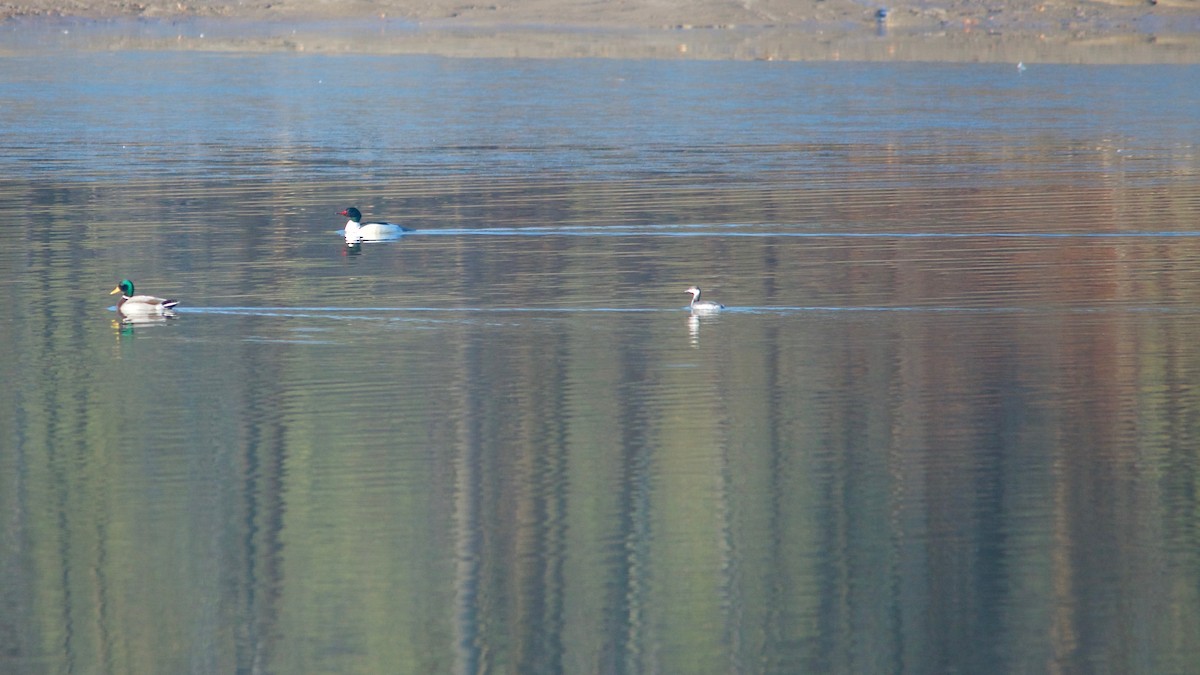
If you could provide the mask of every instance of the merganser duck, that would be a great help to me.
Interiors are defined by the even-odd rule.
[[[345,227],[345,240],[348,245],[358,244],[365,241],[384,241],[396,239],[412,229],[386,222],[377,222],[361,223],[362,215],[356,207],[350,207],[337,214],[350,218]]]
[[[695,313],[703,313],[720,311],[726,307],[722,304],[710,301],[701,301],[701,288],[693,286],[685,291],[693,296],[689,306],[690,310]]]
[[[111,291],[110,295],[121,293],[122,297],[117,306],[117,311],[125,315],[136,314],[161,314],[165,315],[172,314],[171,310],[180,302],[175,299],[167,299],[146,295],[134,295],[134,284],[128,279],[121,281],[117,287]]]

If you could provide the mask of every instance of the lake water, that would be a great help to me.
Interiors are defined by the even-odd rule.
[[[0,250],[0,277],[10,309],[0,320],[1,671],[8,673],[1191,673],[1200,659],[1200,67],[1054,66],[583,60],[481,60],[404,56],[53,51],[0,58],[0,200],[7,243]],[[171,321],[121,324],[108,293],[120,279],[183,302]],[[338,234],[347,206],[418,229],[400,241],[347,250]],[[695,283],[729,308],[717,316],[690,316],[684,289]]]

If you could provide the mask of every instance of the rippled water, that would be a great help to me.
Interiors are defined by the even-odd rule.
[[[1200,430],[1200,72],[1195,68],[822,63],[482,60],[411,57],[59,52],[0,59],[0,195],[9,242],[0,252],[8,313],[0,322],[0,476],[4,508],[0,672],[842,672],[1189,672],[1200,657],[1200,537],[1197,531]],[[126,276],[143,292],[182,298],[177,318],[121,325],[107,291]],[[396,242],[344,247],[337,212],[349,205],[418,229]],[[685,308],[689,284],[730,307],[717,316],[692,317]]]

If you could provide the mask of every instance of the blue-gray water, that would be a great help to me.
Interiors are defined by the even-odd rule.
[[[0,277],[9,308],[0,320],[0,671],[8,673],[826,673],[1195,672],[1200,644],[1200,68],[982,65],[454,59],[342,55],[53,52],[0,59]],[[143,292],[181,298],[179,317],[159,323],[120,324],[108,291],[127,277]],[[346,250],[336,212],[350,205],[419,230],[399,241]],[[691,284],[730,307],[718,316],[691,317],[684,307]]]

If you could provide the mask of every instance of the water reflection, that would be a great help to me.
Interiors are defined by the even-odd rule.
[[[0,430],[6,600],[14,616],[3,653],[13,667],[134,672],[1039,672],[1113,664],[1127,672],[1186,672],[1198,659],[1200,540],[1195,529],[1200,360],[1196,127],[1192,70],[1042,68],[997,92],[988,67],[548,62],[221,56],[143,58],[107,55],[8,64],[0,135],[26,162],[0,180],[0,195],[37,218],[12,223],[25,247],[0,251],[0,272],[19,311],[0,321]],[[392,246],[332,250],[327,214],[353,192],[400,204],[423,233]],[[95,282],[126,271],[137,278],[172,278],[197,301],[155,325],[114,324]],[[736,310],[706,317],[681,308],[680,279],[712,283]],[[392,115],[347,116],[324,105],[382,81]],[[137,101],[114,101],[118,71],[137,79]],[[22,105],[67,112],[47,119],[11,114]],[[32,288],[45,302],[21,303]]]
[[[699,346],[701,328],[702,324],[712,325],[721,319],[718,312],[691,311],[688,315],[687,321],[690,340],[694,347]]]
[[[113,321],[114,327],[120,328],[122,333],[132,334],[135,327],[142,326],[151,327],[164,325],[173,320],[178,316],[173,312],[160,315],[149,315],[143,314],[121,315],[120,321]]]

